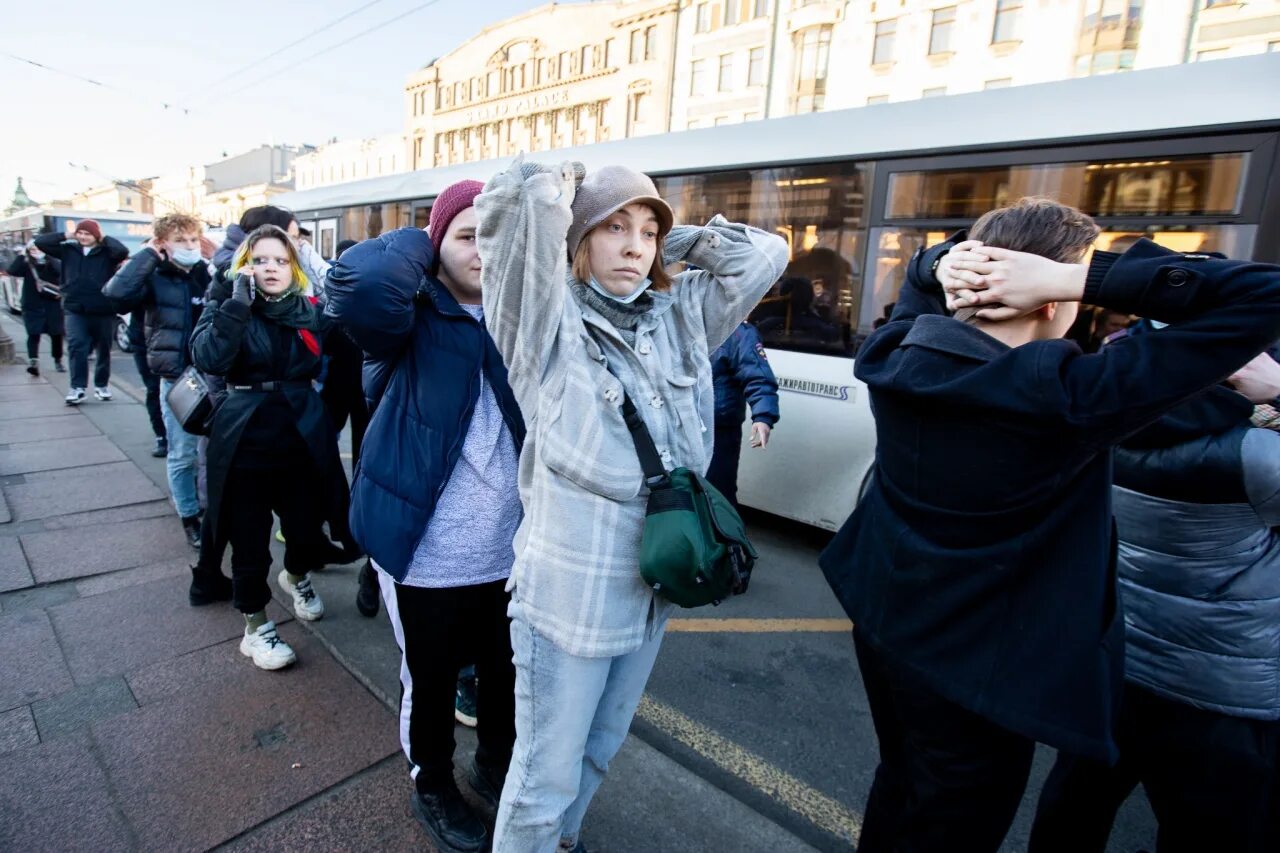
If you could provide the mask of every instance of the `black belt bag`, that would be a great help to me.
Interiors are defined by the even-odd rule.
[[[166,403],[184,431],[196,435],[208,435],[213,415],[219,402],[211,391],[203,374],[193,365],[187,367],[171,387],[166,396]]]
[[[624,394],[622,413],[632,437],[650,493],[647,504],[640,551],[640,573],[644,581],[664,598],[684,608],[716,604],[734,594],[746,593],[757,553],[747,537],[744,523],[733,505],[700,474],[683,467],[667,472],[651,436],[629,396]]]

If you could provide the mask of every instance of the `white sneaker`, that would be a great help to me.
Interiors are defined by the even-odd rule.
[[[112,399],[112,392],[109,387],[95,387],[94,394],[97,399],[101,401],[108,401]]]
[[[78,405],[85,399],[86,395],[85,389],[72,387],[65,399],[66,405]]]
[[[256,666],[265,670],[275,670],[283,668],[296,662],[296,655],[290,646],[279,637],[276,627],[272,621],[268,621],[252,633],[247,626],[239,648],[242,654],[251,658]]]
[[[314,621],[320,619],[324,614],[324,606],[322,601],[315,590],[309,577],[305,578],[296,586],[289,583],[287,570],[282,570],[277,578],[280,588],[292,595],[296,617],[305,621]]]

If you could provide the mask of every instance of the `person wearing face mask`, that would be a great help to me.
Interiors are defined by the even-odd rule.
[[[276,580],[292,598],[295,616],[308,621],[322,618],[325,609],[307,574],[321,565],[322,509],[325,487],[340,462],[331,426],[312,382],[320,368],[321,340],[330,325],[313,299],[304,295],[305,280],[294,245],[284,230],[267,224],[251,233],[236,251],[226,278],[211,285],[208,304],[196,328],[191,346],[193,361],[200,371],[225,378],[227,395],[212,417],[208,449],[209,530],[216,541],[227,541],[232,549],[232,604],[246,616],[246,630],[239,649],[260,668],[274,670],[293,664],[297,657],[264,613],[271,596],[268,582],[273,511],[279,517],[287,539],[284,567]]]
[[[64,320],[59,286],[61,262],[51,259],[32,242],[28,243],[24,253],[15,257],[7,270],[10,275],[21,278],[23,282],[22,295],[23,322],[27,333],[27,349],[29,361],[27,372],[33,376],[39,376],[39,350],[41,335],[49,335],[56,372],[65,372],[62,359],[63,353]]]
[[[61,262],[63,307],[66,313],[67,341],[70,365],[70,389],[65,401],[69,405],[78,405],[84,401],[89,378],[88,357],[91,348],[95,353],[94,394],[98,400],[107,401],[113,398],[109,385],[111,349],[117,310],[111,299],[103,295],[102,288],[129,254],[128,249],[113,237],[104,237],[98,221],[86,219],[78,222],[68,221],[64,234],[44,234],[35,238],[36,248]]]
[[[512,391],[532,425],[522,450],[519,483],[525,516],[515,539],[511,588],[512,643],[515,655],[517,740],[497,819],[493,851],[528,853],[583,849],[579,835],[584,815],[628,729],[655,660],[671,607],[639,575],[639,552],[648,496],[636,448],[621,411],[626,397],[632,400],[668,470],[681,466],[705,473],[712,454],[714,397],[709,354],[727,339],[786,268],[789,253],[782,238],[717,216],[704,226],[673,226],[673,213],[648,177],[617,165],[586,173],[575,163],[555,171],[518,161],[491,180],[476,201],[485,321],[509,369]],[[666,268],[681,261],[694,268],[669,277]]]
[[[358,541],[368,549],[402,656],[400,730],[415,786],[411,801],[413,811],[440,851],[481,851],[489,841],[485,824],[460,795],[453,772],[455,714],[464,710],[459,668],[474,662],[479,745],[470,768],[468,783],[492,807],[498,804],[514,741],[514,684],[506,586],[514,555],[511,543],[522,513],[517,487],[518,454],[526,431],[500,356],[486,330],[480,289],[483,264],[476,249],[474,200],[483,187],[478,181],[463,181],[446,188],[434,201],[427,231],[406,227],[346,249],[328,278],[328,309],[367,354],[363,386],[372,412],[352,493],[351,524]]]
[[[145,311],[144,326],[147,368],[159,378],[159,398],[167,445],[166,465],[170,492],[189,543],[198,550],[200,546],[201,515],[196,483],[198,437],[185,431],[169,407],[166,396],[190,363],[189,353],[192,336],[203,310],[211,275],[201,253],[202,222],[187,214],[168,214],[154,221],[153,238],[116,273],[102,291],[129,312]],[[210,594],[224,601],[230,597],[230,582],[218,572],[218,580],[208,580]]]

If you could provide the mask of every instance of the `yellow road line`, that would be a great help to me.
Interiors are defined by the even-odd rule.
[[[730,773],[825,831],[855,845],[861,832],[862,816],[737,744],[730,741],[671,707],[645,694],[637,711],[639,717],[691,749],[723,770]]]
[[[666,630],[670,632],[714,633],[778,633],[801,632],[846,633],[852,631],[852,624],[848,619],[828,618],[795,619],[777,618],[674,618],[668,621]]]

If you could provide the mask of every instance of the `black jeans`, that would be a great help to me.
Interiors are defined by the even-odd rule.
[[[300,576],[321,566],[319,552],[323,539],[321,509],[318,497],[321,493],[319,476],[312,465],[299,464],[290,467],[270,468],[232,468],[229,472],[221,501],[219,527],[224,530],[232,551],[233,605],[244,614],[262,611],[271,599],[268,577],[272,561],[270,546],[273,534],[273,512],[279,516],[281,528],[286,540],[285,569]]]
[[[335,369],[331,361],[330,372],[320,393],[326,411],[336,433],[342,430],[349,418],[351,428],[352,470],[358,465],[364,437],[370,420],[369,413],[358,373],[353,376],[347,371]]]
[[[95,355],[94,387],[106,388],[110,380],[111,350],[116,320],[115,315],[101,315],[83,314],[67,311],[65,317],[69,358],[69,383],[71,388],[88,389],[88,357],[91,349]]]
[[[1280,722],[1243,719],[1197,708],[1165,698],[1130,684],[1126,686],[1118,734],[1121,758],[1115,766],[1061,753],[1042,791],[1029,848],[1030,853],[1087,853],[1105,850],[1116,812],[1138,783],[1142,784],[1158,822],[1157,848],[1160,853],[1219,850],[1246,853],[1280,850],[1278,780],[1280,765]]]
[[[453,773],[455,688],[461,666],[474,662],[477,679],[477,763],[484,768],[504,772],[509,764],[515,737],[515,672],[507,611],[509,597],[502,580],[484,584],[451,588],[424,588],[394,583],[394,598],[385,604],[403,654],[401,726],[408,717],[408,742],[402,744],[411,765],[417,768],[416,783],[419,791],[430,792],[449,782]],[[382,578],[385,591],[389,580]]]
[[[28,358],[33,360],[38,359],[41,337],[41,333],[27,335],[27,346]],[[55,361],[60,361],[63,356],[63,335],[54,335],[49,335],[51,343],[51,352],[52,356]]]
[[[145,405],[150,421],[151,427],[156,438],[166,438],[166,430],[162,415],[160,399],[160,377],[152,372],[147,363],[147,351],[145,347],[135,347],[132,354],[135,365],[146,391]]]
[[[714,435],[714,448],[712,458],[705,478],[737,508],[737,485],[742,439],[742,424],[726,425],[716,424]]]
[[[880,759],[866,806],[858,853],[946,851],[962,850],[973,853],[998,850],[1012,821],[1027,784],[1035,743],[938,696],[896,670],[854,632],[855,647],[879,743]]]

